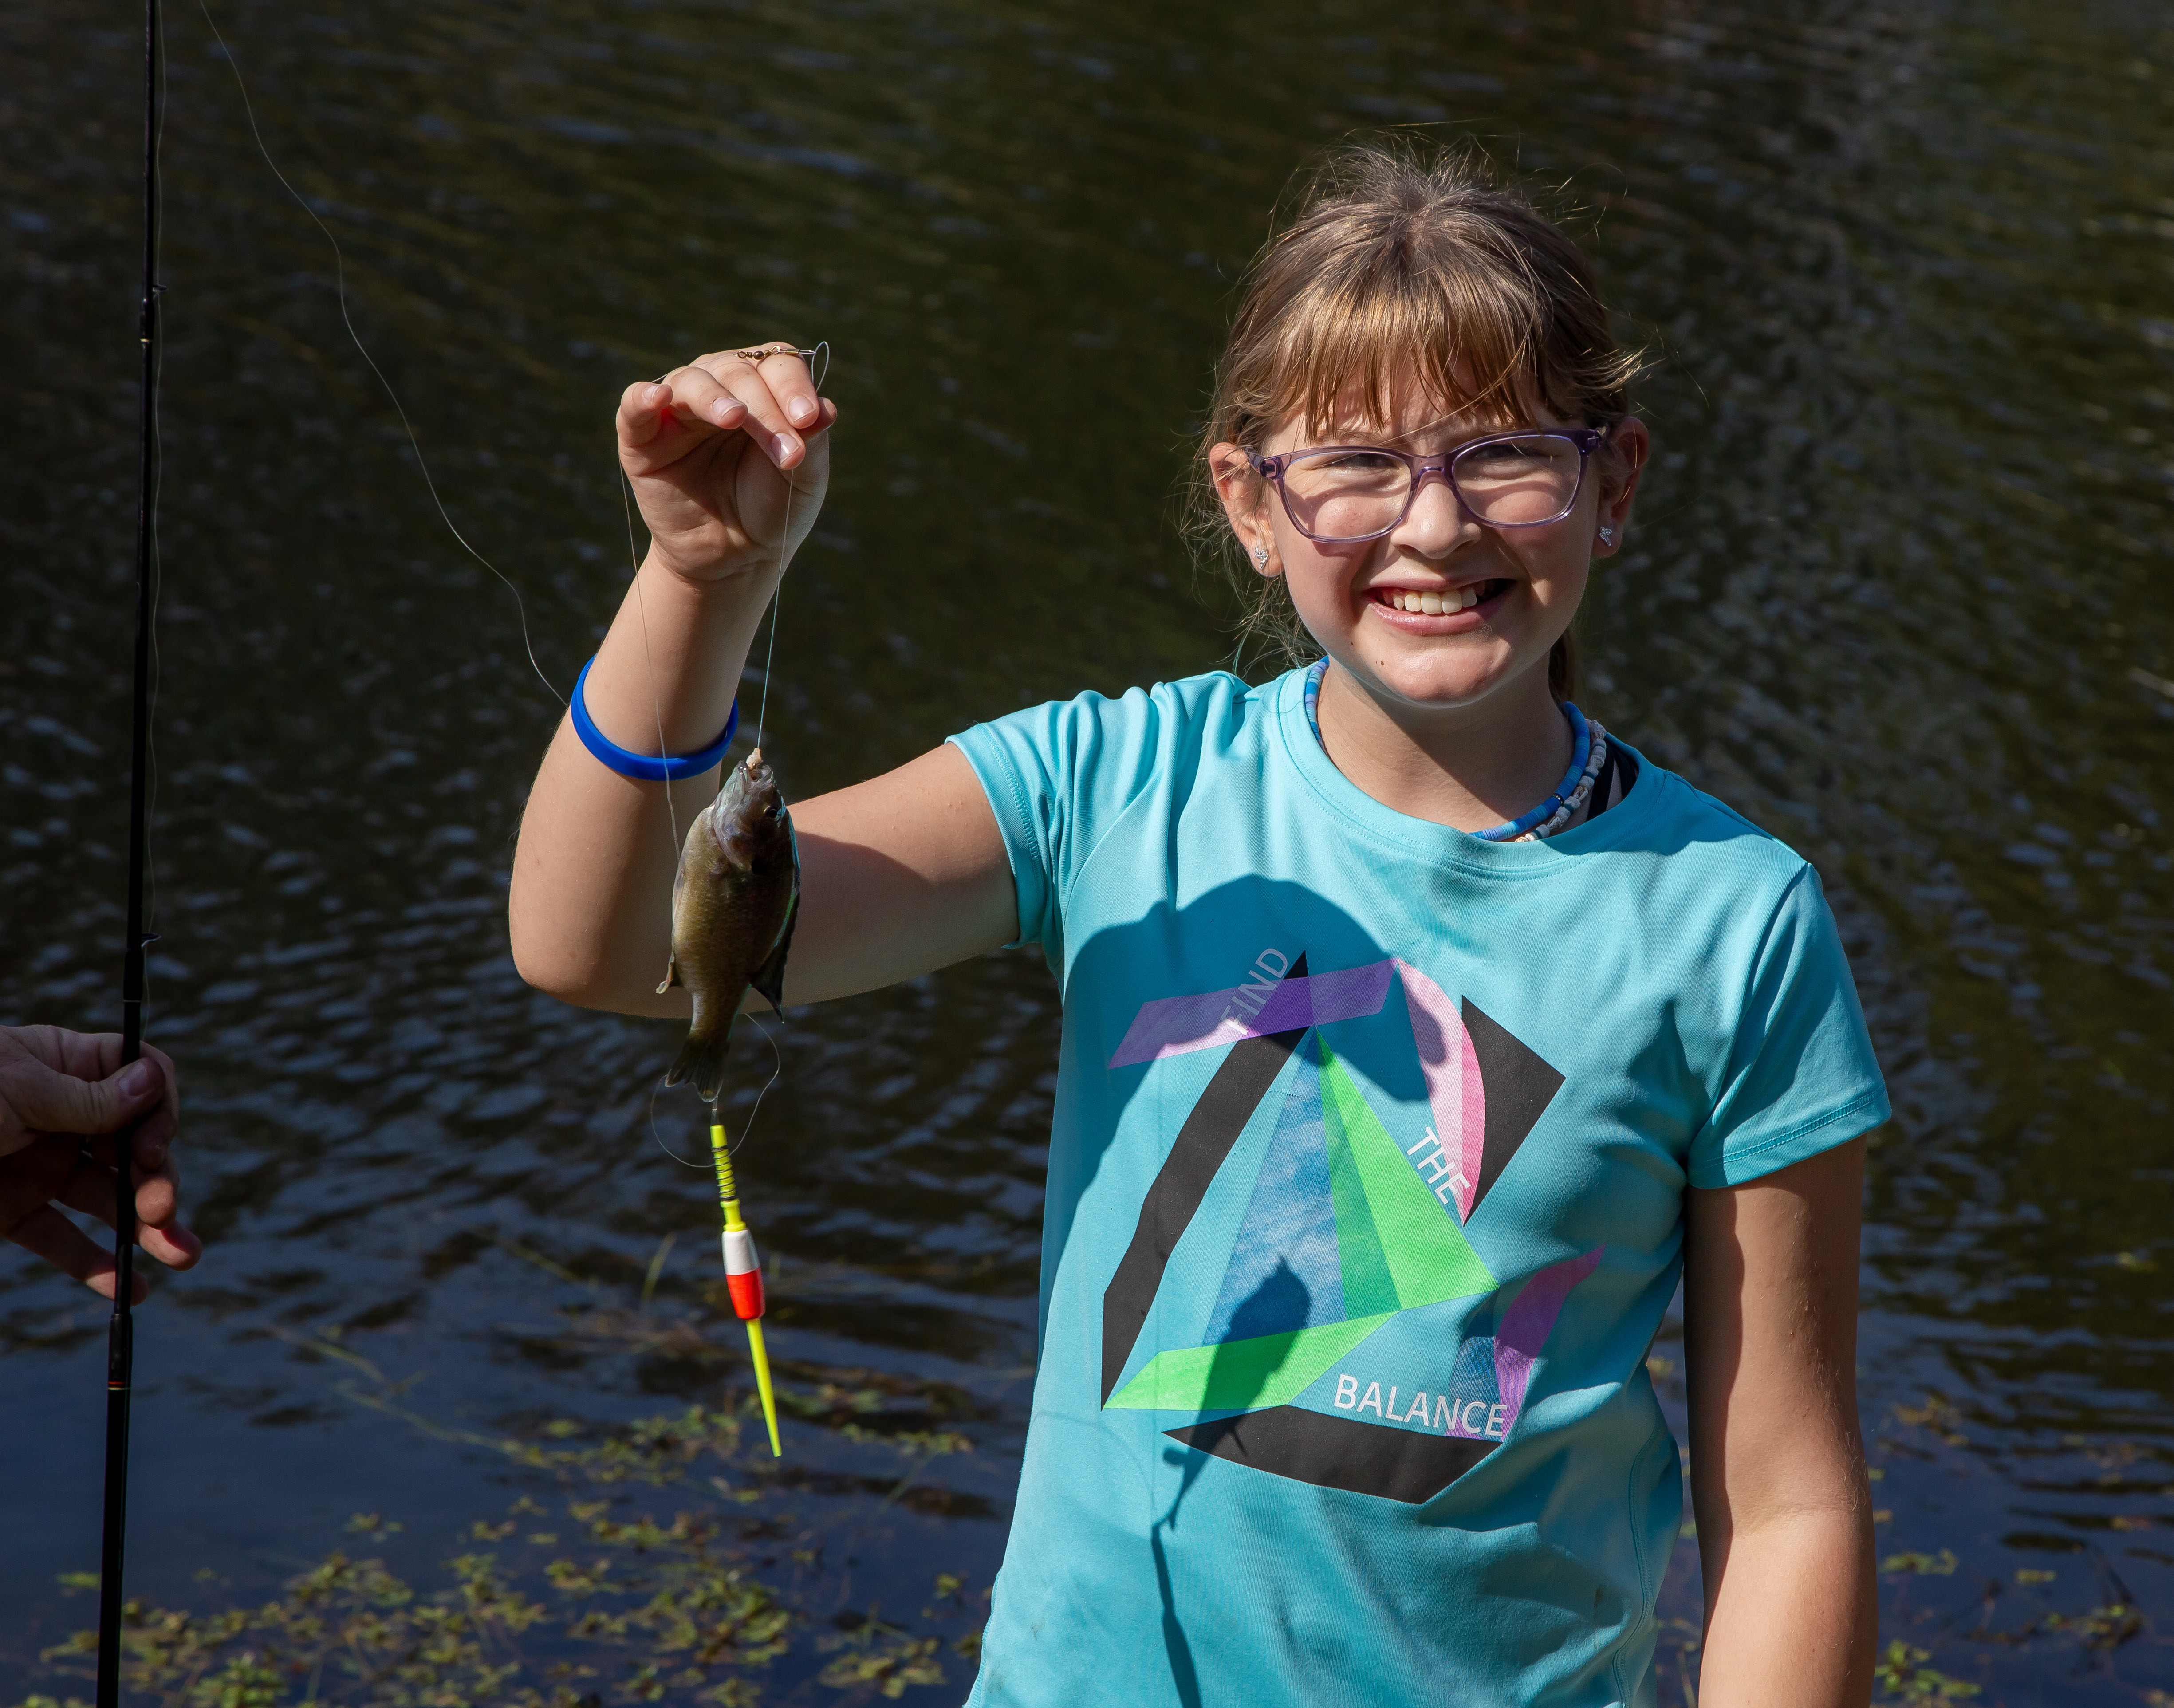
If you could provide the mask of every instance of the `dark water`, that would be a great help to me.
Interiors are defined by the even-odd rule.
[[[617,601],[627,559],[608,435],[617,390],[698,349],[761,336],[831,340],[843,419],[830,507],[786,592],[767,747],[798,796],[901,760],[965,723],[1038,699],[1191,673],[1226,656],[1225,613],[1176,544],[1169,502],[1235,279],[1294,167],[1324,141],[1386,125],[1471,138],[1571,200],[1655,372],[1641,395],[1661,450],[1629,554],[1598,576],[1584,632],[1604,718],[1814,857],[1839,911],[1900,1112],[1872,1155],[1862,1396],[1879,1496],[1885,1630],[1988,1704],[2166,1702],[2174,1686],[2174,34],[2164,9],[2133,3],[1719,5],[1079,7],[602,3],[223,4],[219,10],[280,160],[347,246],[354,319],[411,410],[456,521],[524,589],[538,658],[563,689]],[[765,1701],[858,1700],[818,1673],[924,1630],[952,1700],[1001,1543],[1029,1392],[1041,1170],[1058,1016],[1038,962],[1012,955],[792,1019],[742,1174],[776,1266],[772,1341],[792,1397],[788,1458],[713,1453],[673,1482],[594,1483],[595,1455],[635,1420],[745,1402],[744,1355],[716,1287],[710,1188],[652,1139],[648,1105],[670,1030],[565,1010],[519,985],[501,923],[511,834],[557,706],[527,669],[511,598],[450,539],[338,316],[324,241],[267,173],[199,12],[173,15],[154,1038],[186,1061],[195,1219],[214,1250],[142,1316],[131,1586],[165,1608],[251,1607],[335,1548],[383,1559],[427,1597],[510,1503],[717,1518],[721,1548],[794,1612]],[[133,21],[124,7],[54,3],[0,14],[0,1018],[115,1024],[133,470]],[[95,1565],[102,1310],[18,1254],[0,1259],[0,1700],[89,1691],[38,1658],[91,1614],[56,1578]],[[1669,1585],[1663,1701],[1679,1701],[1698,1598],[1688,1542]],[[495,1543],[537,1595],[552,1546]],[[692,1153],[694,1111],[665,1099],[657,1131]],[[576,1686],[613,1700],[639,1643]],[[1887,1694],[1937,1701],[1936,1683],[1893,1672]]]

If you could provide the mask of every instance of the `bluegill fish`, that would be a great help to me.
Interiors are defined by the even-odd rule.
[[[693,1017],[686,1040],[666,1078],[668,1087],[691,1078],[701,1100],[714,1106],[722,1089],[728,1038],[746,991],[752,986],[777,1009],[799,895],[798,867],[790,822],[774,773],[756,749],[727,773],[716,799],[696,816],[686,836],[674,883],[670,960],[657,993],[681,986],[692,995]]]

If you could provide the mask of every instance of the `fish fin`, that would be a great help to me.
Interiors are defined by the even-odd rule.
[[[799,878],[796,850],[793,891],[776,943],[760,966],[749,977],[749,986],[767,1001],[774,1012],[781,1018],[781,995],[786,964],[797,919],[800,897]]]
[[[668,1089],[691,1078],[701,1101],[715,1106],[722,1092],[731,1028],[729,1023],[721,1034],[712,1035],[704,1030],[690,1030],[666,1077],[665,1084]]]
[[[666,977],[657,986],[655,993],[661,996],[671,988],[683,986],[675,954],[668,957],[668,969]]]

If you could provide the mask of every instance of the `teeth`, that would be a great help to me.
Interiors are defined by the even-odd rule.
[[[1393,590],[1387,595],[1387,603],[1394,609],[1413,614],[1452,614],[1477,606],[1483,596],[1482,586],[1472,585],[1440,593]]]

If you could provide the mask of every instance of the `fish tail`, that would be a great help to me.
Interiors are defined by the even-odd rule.
[[[704,1025],[699,1014],[665,1078],[667,1087],[675,1086],[691,1078],[702,1102],[714,1105],[722,1092],[731,1025],[715,1030]]]
[[[684,1042],[667,1077],[666,1084],[673,1087],[691,1078],[703,1103],[715,1105],[722,1091],[727,1051],[724,1038],[690,1036]]]

